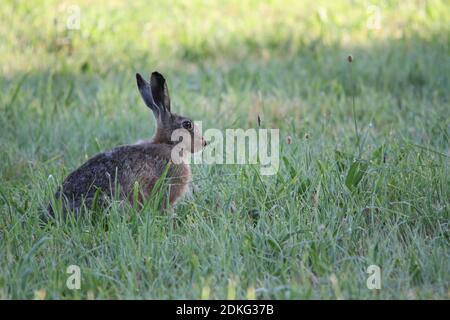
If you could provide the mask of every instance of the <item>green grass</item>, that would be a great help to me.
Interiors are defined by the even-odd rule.
[[[241,298],[312,299],[387,299],[449,299],[450,281],[449,219],[450,179],[449,165],[450,95],[449,4],[445,1],[383,1],[378,4],[381,15],[380,29],[367,29],[367,22],[374,21],[373,1],[269,1],[228,1],[224,4],[196,1],[166,4],[132,1],[81,2],[81,30],[68,30],[64,27],[67,14],[63,5],[55,1],[29,2],[2,1],[0,18],[0,298],[100,298]],[[40,227],[39,216],[66,175],[96,153],[151,136],[155,125],[151,114],[141,101],[134,80],[135,71],[148,74],[156,69],[167,77],[175,111],[203,121],[203,128],[256,128],[259,114],[264,128],[281,128],[281,167],[277,176],[261,177],[256,166],[194,166],[194,190],[169,214],[121,208],[117,203],[99,219],[108,221],[108,231],[100,220],[59,222]],[[373,263],[382,268],[382,290],[366,289],[366,268]],[[81,267],[81,290],[66,289],[66,268],[73,263]],[[351,65],[345,60],[349,53],[355,58]],[[286,136],[292,136],[292,144],[286,144]]]

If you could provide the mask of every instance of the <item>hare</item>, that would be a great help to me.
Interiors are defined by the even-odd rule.
[[[201,151],[206,144],[197,127],[191,119],[172,113],[168,88],[164,78],[159,72],[153,72],[148,83],[138,72],[136,75],[137,85],[144,103],[153,111],[156,121],[156,130],[152,139],[131,145],[124,145],[96,155],[70,174],[64,181],[56,193],[56,199],[61,198],[64,214],[69,210],[78,214],[83,204],[89,209],[95,204],[104,207],[107,203],[109,197],[118,194],[120,198],[132,202],[136,198],[134,190],[137,182],[140,190],[138,200],[141,204],[150,197],[157,181],[163,174],[168,188],[168,193],[165,199],[172,207],[185,193],[191,180],[191,172],[189,164],[186,160],[188,152],[192,153]],[[177,130],[181,130],[181,137],[173,141],[173,135]],[[50,204],[48,210],[50,215],[55,214]]]

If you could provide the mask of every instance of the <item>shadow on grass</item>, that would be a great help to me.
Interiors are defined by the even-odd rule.
[[[215,125],[229,125],[242,118],[256,117],[253,97],[259,97],[256,103],[269,104],[264,115],[267,121],[275,120],[278,127],[285,128],[299,119],[297,105],[308,105],[304,111],[315,121],[320,121],[323,103],[331,104],[330,109],[341,100],[349,100],[343,117],[351,118],[350,98],[354,93],[356,97],[372,92],[378,98],[389,98],[389,103],[373,101],[370,107],[398,113],[400,118],[411,112],[420,112],[424,107],[410,106],[403,101],[405,97],[429,101],[427,108],[435,108],[434,113],[442,113],[444,119],[449,117],[447,108],[450,67],[448,60],[448,44],[441,39],[448,39],[448,34],[431,35],[429,40],[416,37],[374,43],[368,47],[356,46],[351,48],[333,44],[329,45],[318,39],[309,43],[283,39],[271,39],[269,48],[262,48],[246,39],[219,52],[210,49],[185,47],[176,61],[163,61],[155,65],[148,63],[151,53],[143,53],[128,47],[129,54],[122,52],[117,56],[126,56],[126,60],[87,62],[84,58],[77,60],[76,47],[68,60],[63,49],[57,52],[55,68],[14,74],[0,78],[3,93],[0,122],[1,143],[4,149],[2,176],[7,180],[17,175],[35,154],[44,162],[54,158],[56,149],[65,154],[81,147],[80,153],[91,154],[123,142],[124,133],[131,141],[141,139],[144,127],[149,137],[154,125],[151,117],[143,106],[137,93],[134,76],[135,72],[149,73],[156,69],[166,74],[177,111],[203,119],[213,119]],[[359,106],[359,117],[364,119],[367,106]],[[241,57],[239,46],[244,46],[248,55]],[[436,128],[438,136],[446,132],[441,125]],[[351,65],[345,59],[351,53],[355,59]],[[294,49],[290,43],[301,43]],[[287,106],[282,113],[280,105]],[[91,52],[102,57],[101,52]],[[437,141],[446,141],[442,137]]]

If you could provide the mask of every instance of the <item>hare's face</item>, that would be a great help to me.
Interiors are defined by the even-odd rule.
[[[172,114],[172,128],[171,141],[175,142],[179,141],[182,145],[185,150],[189,150],[192,154],[200,151],[206,146],[206,142],[203,137],[200,128],[190,119],[185,117]]]
[[[157,121],[157,129],[153,141],[155,143],[163,143],[180,145],[185,150],[189,150],[192,154],[201,151],[206,144],[205,140],[202,136],[200,128],[190,119],[171,112],[169,94],[166,82],[163,76],[157,72],[153,72],[150,79],[150,83],[144,80],[140,74],[136,74],[138,88],[144,101],[148,107],[152,110]]]

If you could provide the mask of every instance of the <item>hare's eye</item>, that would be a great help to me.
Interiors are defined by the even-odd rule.
[[[192,122],[188,120],[184,121],[182,123],[183,128],[188,129],[186,130],[191,130],[192,128]]]

